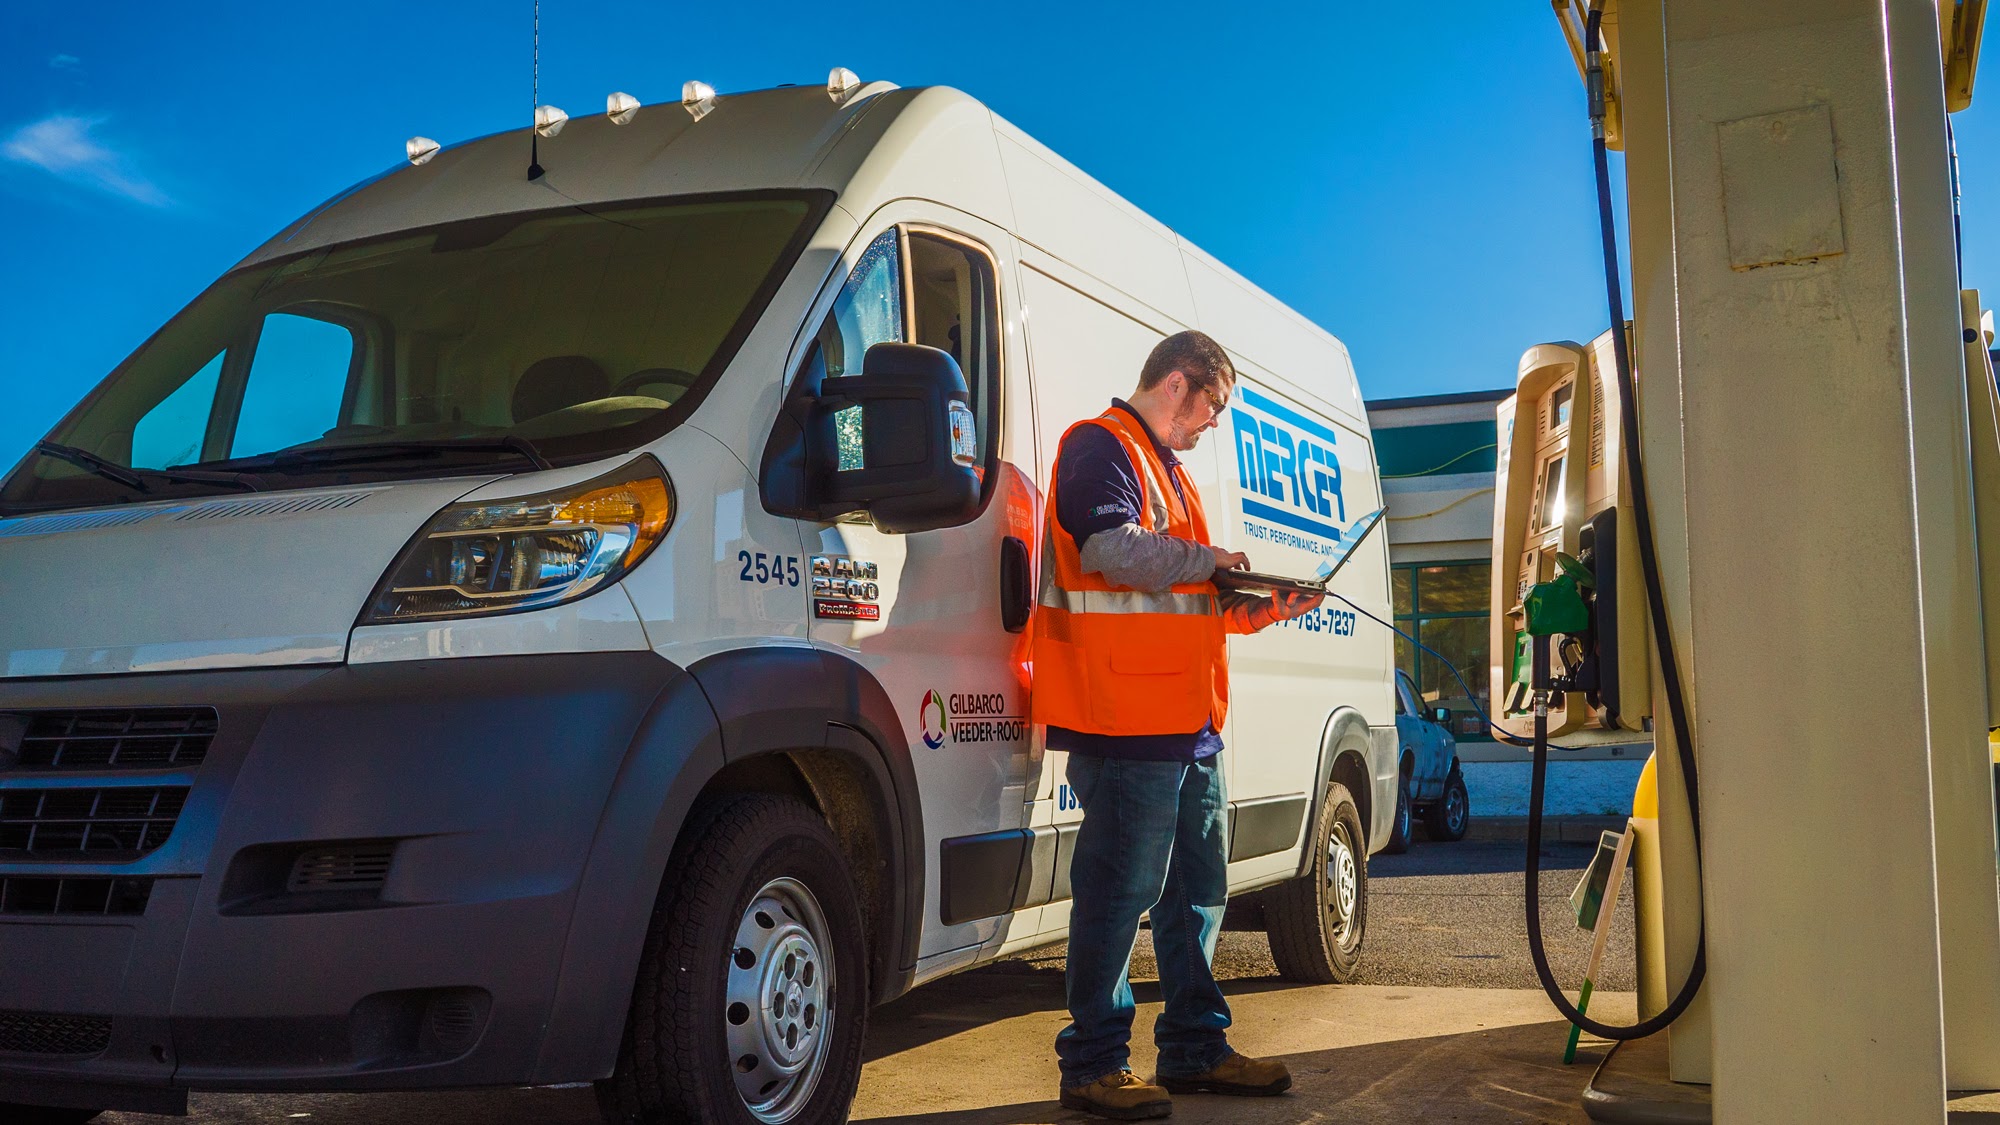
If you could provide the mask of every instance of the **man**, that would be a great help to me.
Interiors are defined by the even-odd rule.
[[[1212,957],[1226,898],[1226,795],[1218,756],[1227,704],[1226,632],[1248,633],[1313,610],[1324,596],[1220,594],[1211,579],[1217,569],[1247,566],[1245,555],[1212,545],[1199,494],[1177,459],[1219,422],[1235,386],[1234,367],[1214,339],[1190,330],[1166,338],[1149,355],[1130,401],[1115,400],[1103,416],[1075,424],[1061,440],[1045,532],[1042,586],[1036,615],[1034,721],[1047,724],[1047,746],[1070,753],[1068,777],[1084,811],[1070,873],[1073,900],[1066,984],[1072,1022],[1057,1037],[1063,1106],[1126,1119],[1168,1116],[1172,1093],[1279,1094],[1292,1082],[1283,1063],[1238,1055],[1228,1046],[1229,1007],[1212,975]],[[1127,1067],[1134,1005],[1127,974],[1140,916],[1149,909],[1165,1007],[1155,1026],[1159,1085],[1147,1084]]]

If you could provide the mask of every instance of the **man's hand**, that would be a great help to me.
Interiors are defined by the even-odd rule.
[[[1309,594],[1284,591],[1274,591],[1272,599],[1271,611],[1274,621],[1291,620],[1309,613],[1321,605],[1327,596],[1324,592]]]
[[[1240,552],[1230,551],[1209,544],[1209,549],[1214,557],[1216,570],[1231,569],[1248,569],[1248,564],[1247,556]]]

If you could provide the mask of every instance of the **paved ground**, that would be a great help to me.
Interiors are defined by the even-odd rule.
[[[1236,1013],[1235,1041],[1244,1051],[1286,1057],[1298,1080],[1293,1095],[1271,1100],[1180,1099],[1176,1122],[1584,1122],[1576,1099],[1598,1054],[1588,1048],[1573,1067],[1559,1064],[1565,1030],[1535,986],[1525,948],[1519,844],[1420,843],[1406,857],[1376,857],[1370,864],[1371,920],[1361,983],[1348,987],[1300,988],[1278,982],[1261,932],[1225,932],[1217,961]],[[1053,1035],[1063,1025],[1060,946],[927,985],[875,1014],[855,1120],[911,1125],[1037,1125],[1095,1120],[1060,1110],[1053,1100]],[[577,1088],[410,1095],[257,1097],[198,1095],[191,1120],[209,1125],[304,1121],[317,1125],[586,1125],[597,1120],[589,1089]],[[1542,912],[1558,974],[1574,981],[1589,946],[1568,915],[1566,897],[1590,851],[1582,845],[1552,845],[1545,849]],[[1632,1018],[1631,941],[1628,922],[1614,939],[1596,1010],[1610,1020]],[[1149,942],[1142,934],[1133,974],[1141,1009],[1134,1067],[1152,1063],[1144,1041],[1159,1000]],[[152,1125],[158,1118],[114,1113],[106,1125]]]
[[[1510,842],[1429,843],[1419,839],[1404,856],[1377,855],[1369,860],[1369,924],[1359,984],[1530,989],[1539,987],[1527,950],[1523,877],[1524,845]],[[1567,900],[1592,852],[1586,844],[1550,844],[1542,850],[1542,925],[1553,969],[1565,984],[1580,979],[1588,955],[1591,935],[1577,929]],[[1276,970],[1262,932],[1225,931],[1218,945],[1217,977],[1227,980],[1276,980]],[[1620,992],[1634,989],[1630,883],[1625,884],[1599,985]],[[1057,945],[979,970],[988,974],[1049,975],[1058,1007],[1065,946]],[[1133,966],[1134,981],[1157,979],[1148,934],[1142,933]]]

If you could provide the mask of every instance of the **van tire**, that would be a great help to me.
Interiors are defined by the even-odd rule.
[[[103,1111],[97,1110],[25,1105],[8,1102],[0,1102],[0,1121],[10,1125],[83,1125],[98,1118]]]
[[[746,1125],[777,1121],[790,1125],[835,1125],[846,1120],[860,1077],[869,994],[867,962],[858,897],[843,854],[824,820],[797,799],[748,793],[725,799],[692,822],[669,863],[644,947],[624,1039],[613,1075],[595,1084],[601,1115],[613,1125]],[[746,1086],[760,1074],[776,1075],[762,1087],[778,1103],[753,1114]],[[757,1001],[772,990],[795,1001],[789,1014]],[[788,1092],[780,1070],[799,1067]],[[784,1058],[786,1030],[797,1036]]]
[[[1282,978],[1302,984],[1348,983],[1357,973],[1365,934],[1367,912],[1366,839],[1356,804],[1346,785],[1330,781],[1315,824],[1307,873],[1266,891],[1267,934],[1276,966]]]
[[[1415,818],[1413,787],[1414,761],[1406,757],[1403,761],[1399,776],[1395,807],[1390,826],[1382,851],[1389,854],[1399,855],[1407,852],[1414,834]]]
[[[1426,812],[1426,832],[1433,841],[1454,842],[1464,839],[1469,827],[1469,797],[1458,761],[1454,761],[1448,774],[1443,791]]]

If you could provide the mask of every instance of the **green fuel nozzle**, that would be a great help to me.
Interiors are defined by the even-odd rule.
[[[1523,605],[1526,621],[1526,630],[1530,635],[1540,637],[1561,634],[1579,634],[1588,630],[1591,623],[1590,614],[1581,594],[1577,578],[1566,572],[1549,581],[1536,584],[1530,588]]]

